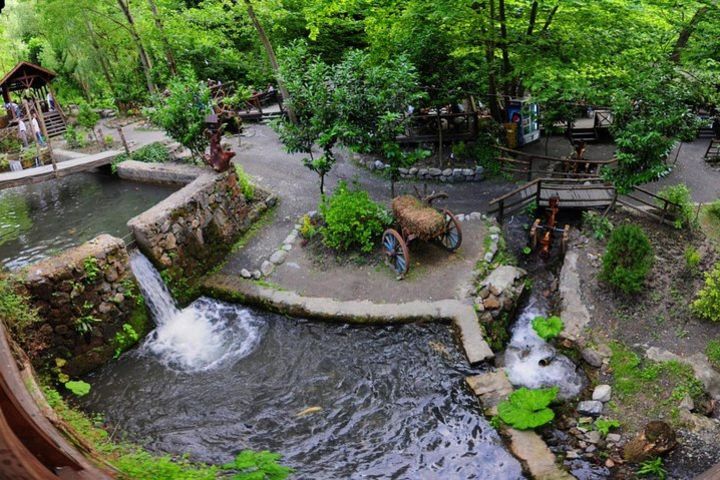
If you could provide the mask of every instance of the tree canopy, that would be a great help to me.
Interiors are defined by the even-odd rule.
[[[666,150],[687,127],[683,114],[698,105],[713,107],[717,104],[720,76],[720,6],[717,0],[290,0],[9,0],[0,18],[0,31],[6,44],[0,56],[0,66],[7,72],[18,59],[38,63],[59,73],[58,93],[62,100],[83,98],[95,104],[125,108],[148,104],[154,94],[165,90],[179,74],[261,88],[278,81],[281,92],[286,95],[273,50],[281,51],[303,40],[307,53],[331,70],[348,68],[353,58],[362,60],[366,73],[393,65],[412,71],[424,104],[439,105],[471,96],[486,105],[497,120],[502,120],[503,97],[531,96],[548,112],[547,123],[571,114],[574,106],[595,105],[617,108],[621,122],[615,133],[632,141],[648,129],[662,137],[643,153],[621,146],[621,152],[634,156],[627,168],[647,167],[655,174],[660,173],[640,157]],[[627,109],[640,102],[645,106],[633,114]]]

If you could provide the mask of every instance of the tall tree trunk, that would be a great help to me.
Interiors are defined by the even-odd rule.
[[[533,1],[531,8],[530,16],[528,25],[527,36],[532,36],[536,22],[537,17],[538,5],[538,1]]]
[[[697,10],[688,24],[681,30],[672,52],[670,56],[670,60],[675,63],[679,63],[682,52],[687,45],[692,35],[695,31],[698,25],[703,19],[703,18],[710,8],[707,6],[703,6]],[[718,1],[713,2],[713,6],[717,6]]]
[[[244,0],[248,13],[261,41],[263,45],[278,83],[278,88],[284,101],[290,97],[289,93],[283,81],[279,71],[279,67],[273,46],[270,42],[264,29],[256,16],[251,0]],[[297,124],[297,119],[292,108],[287,106],[288,117],[293,124]]]
[[[130,10],[129,0],[116,0],[119,6],[125,16],[128,23],[128,31],[138,50],[149,93],[154,94],[156,90],[156,88],[152,79],[152,63],[143,45],[135,24],[134,18]]]
[[[164,26],[156,4],[155,0],[147,0],[151,10],[154,19],[155,25],[160,35],[163,45],[170,74],[174,76],[177,75],[177,69],[174,54],[164,30]]]
[[[512,90],[511,67],[509,56],[509,51],[507,27],[505,4],[505,0],[499,0],[498,4],[499,8],[500,34],[500,46],[502,54],[503,93],[507,96],[512,95]]]
[[[551,24],[555,15],[559,8],[559,4],[555,5],[549,14],[547,19],[541,31],[546,32]]]
[[[90,21],[85,18],[85,24],[89,34],[89,39],[99,63],[104,77],[108,83],[108,85],[112,90],[114,83],[113,78],[110,72],[110,68],[106,58],[104,52],[100,46],[97,37]]]
[[[488,25],[486,43],[486,60],[488,71],[488,102],[492,117],[499,122],[503,122],[502,112],[498,103],[498,97],[497,82],[495,64],[495,0],[489,0],[488,5]]]

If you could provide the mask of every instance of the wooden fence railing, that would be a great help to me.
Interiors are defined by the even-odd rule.
[[[654,218],[662,223],[671,224],[675,221],[678,212],[680,212],[681,206],[677,203],[671,201],[658,195],[639,187],[634,187],[631,192],[621,195],[616,192],[615,198],[612,204],[619,203],[625,206],[642,212]]]
[[[536,177],[549,177],[573,179],[598,178],[600,169],[606,166],[612,166],[617,163],[617,159],[603,160],[580,160],[561,158],[523,152],[503,147],[496,147],[500,154],[497,158],[502,172],[520,176],[528,181]],[[561,170],[551,170],[544,168],[552,164],[559,165]]]
[[[502,196],[492,200],[490,204],[491,208],[490,213],[497,213],[498,218],[501,223],[504,217],[521,211],[531,204],[538,206],[546,206],[550,197],[556,195],[560,198],[560,205],[564,208],[588,208],[609,207],[615,198],[615,190],[612,185],[599,178],[593,179],[586,178],[576,179],[538,178]]]

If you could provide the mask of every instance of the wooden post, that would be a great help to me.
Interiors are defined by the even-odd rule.
[[[536,208],[539,208],[540,206],[541,192],[541,185],[542,181],[540,180],[539,179],[537,183],[536,196],[536,200],[535,198],[536,204]]]
[[[37,98],[35,98],[36,113],[38,118],[38,122],[41,130],[41,134],[44,136],[50,155],[52,166],[57,179],[57,165],[54,156],[50,138],[47,132],[46,126],[44,121],[44,117]],[[38,155],[38,160],[40,160],[40,152]],[[32,125],[31,128],[32,131]]]
[[[528,164],[527,180],[528,182],[532,180],[532,173],[533,161],[534,157],[531,156],[529,159]]]
[[[498,221],[501,226],[503,224],[504,208],[504,199],[502,200],[500,200],[499,204],[498,217]]]
[[[130,155],[130,151],[126,140],[123,132],[122,127],[117,127],[117,130],[119,134],[122,143],[125,151],[127,155]]]
[[[442,120],[441,115],[439,107],[437,110],[438,130],[438,168],[444,168],[442,163],[443,159],[443,147],[442,124]]]

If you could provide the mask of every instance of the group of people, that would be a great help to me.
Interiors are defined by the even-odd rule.
[[[44,147],[47,145],[40,126],[37,113],[33,112],[31,116],[30,123],[33,135],[38,144]],[[28,133],[28,127],[22,116],[17,118],[18,124],[18,138],[23,142],[23,146],[27,148],[29,144]]]
[[[4,105],[6,109],[17,122],[17,134],[24,147],[28,147],[30,142],[33,137],[41,147],[45,147],[47,144],[41,128],[38,113],[34,107],[31,98],[24,98],[22,107],[12,100]],[[55,100],[52,93],[48,93],[46,99],[47,107],[50,112],[55,111],[56,107]],[[30,133],[26,121],[29,120],[30,126]]]

